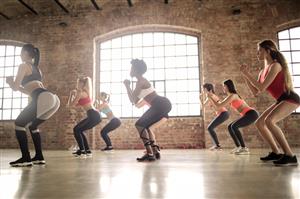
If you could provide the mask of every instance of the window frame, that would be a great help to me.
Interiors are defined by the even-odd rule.
[[[117,38],[129,35],[147,33],[155,33],[159,32],[166,33],[182,34],[190,36],[197,37],[198,43],[198,54],[199,88],[199,92],[201,92],[201,87],[203,83],[202,72],[202,46],[201,33],[194,29],[185,29],[181,27],[180,28],[176,27],[158,27],[149,25],[151,26],[135,27],[130,27],[123,30],[115,31],[105,34],[94,39],[94,53],[95,51],[94,57],[95,61],[94,62],[94,86],[95,90],[94,92],[94,96],[98,96],[100,89],[100,85],[101,55],[100,56],[101,50],[101,43]],[[200,110],[198,115],[182,115],[170,116],[170,118],[196,118],[203,117],[203,108],[200,102],[199,103]],[[120,116],[120,118],[125,119],[135,119],[140,117],[138,116]],[[188,78],[184,80],[189,80]]]

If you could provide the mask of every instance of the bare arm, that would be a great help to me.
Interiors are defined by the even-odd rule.
[[[27,70],[26,69],[26,64],[21,64],[18,69],[18,71],[15,79],[14,81],[13,77],[7,77],[6,80],[7,84],[15,91],[19,91],[23,92],[25,91],[23,87],[21,87],[21,82],[23,79],[25,75]],[[26,93],[27,95],[27,92]]]
[[[245,67],[244,71],[242,68],[242,70],[244,77],[248,80],[250,84],[258,90],[258,92],[262,92],[266,90],[276,77],[277,75],[282,69],[281,65],[278,63],[276,63],[272,65],[268,73],[264,82],[262,83],[261,83],[254,79],[246,69]]]
[[[136,104],[139,100],[140,99],[136,96],[140,93],[141,89],[141,85],[137,83],[136,87],[133,92],[132,89],[130,87],[130,82],[129,80],[125,80],[124,83],[124,84],[126,88],[129,99],[132,104]]]
[[[213,99],[212,95],[208,95],[210,100],[211,100],[211,102],[215,105],[216,109],[217,107],[218,109],[223,107],[227,105],[232,102],[233,98],[234,100],[234,95],[232,94],[228,96],[223,100],[224,101],[218,102],[214,99]]]

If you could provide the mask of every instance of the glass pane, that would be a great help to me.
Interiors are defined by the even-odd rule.
[[[123,48],[122,51],[122,58],[132,58],[132,53],[131,48]]]
[[[187,54],[187,46],[185,45],[177,45],[175,48],[176,54],[174,55],[178,56],[182,56]]]
[[[100,64],[100,71],[106,71],[111,70],[111,60],[102,60]]]
[[[29,101],[27,97],[26,98],[22,98],[22,108],[25,108],[28,104]]]
[[[288,40],[279,40],[279,47],[280,51],[289,51],[290,49],[290,41]]]
[[[132,39],[131,35],[126,36],[122,37],[122,47],[131,47],[132,45]]]
[[[0,66],[0,77],[4,77],[4,68],[1,68]],[[2,85],[4,84],[0,84],[0,88]]]
[[[289,34],[288,30],[284,30],[286,31],[282,31],[278,33],[278,38],[281,39],[288,39],[289,38]]]
[[[180,56],[182,57],[178,57],[174,58],[176,59],[175,63],[175,67],[179,67],[177,68],[182,67],[186,67],[187,65],[187,60],[186,56]]]
[[[4,98],[3,101],[3,108],[5,109],[6,108],[7,109],[12,107],[12,99],[11,98],[7,99]]]
[[[112,48],[120,48],[121,46],[121,38],[114,38],[116,39],[112,39]]]
[[[300,39],[296,40],[291,40],[291,49],[294,50],[300,50]]]
[[[300,27],[295,27],[297,28],[291,28],[290,31],[290,37],[293,38],[300,38]]]
[[[13,109],[12,112],[12,119],[16,119],[20,113],[21,111],[21,109]]]
[[[194,103],[198,104],[198,107],[200,102],[199,99],[199,92],[189,92],[188,95],[188,102],[190,103]]]
[[[104,42],[101,43],[101,49],[104,49],[111,48],[111,40]]]
[[[164,45],[164,33],[154,33],[154,45]]]
[[[165,45],[171,45],[175,44],[175,37],[174,33],[165,33],[164,37],[165,41]]]
[[[131,117],[132,113],[132,106],[130,105],[122,105],[122,117]]]
[[[13,46],[6,46],[6,56],[13,56],[15,53],[15,47]]]
[[[176,65],[176,58],[174,57],[166,57],[165,62],[165,67],[168,68],[174,68]]]
[[[197,44],[198,43],[197,38],[198,37],[190,36],[186,36],[187,44]]]
[[[163,58],[154,58],[154,67],[157,68],[164,68],[165,64],[165,59]]]
[[[175,46],[173,45],[171,46],[165,46],[165,56],[175,56],[176,55],[175,50]]]
[[[5,60],[5,66],[14,66],[14,57],[12,56],[10,57],[6,57]]]
[[[3,110],[3,120],[10,120],[11,118],[11,110],[10,109],[8,110]]]
[[[165,86],[164,82],[155,82],[155,90],[158,92],[164,92],[165,90]]]
[[[133,51],[132,58],[135,59],[141,59],[143,54],[142,55],[143,51],[142,48],[133,48],[132,51]]]
[[[111,81],[114,82],[122,82],[122,72],[120,71],[114,71],[113,70],[112,75]]]
[[[5,56],[5,45],[0,45],[0,56]]]
[[[2,115],[2,110],[0,108],[0,120],[3,120]],[[0,107],[1,107],[1,106],[0,105]]]
[[[152,58],[145,58],[143,59],[147,66],[148,71],[149,69],[153,69],[154,67],[153,63],[154,59]]]
[[[103,82],[110,82],[111,78],[111,72],[104,72],[104,71],[100,73],[100,81]]]
[[[143,50],[143,57],[153,57],[153,47],[144,47]]]
[[[292,61],[295,62],[300,62],[300,51],[298,52],[294,52],[296,51],[292,52]]]
[[[116,94],[121,94],[121,89],[123,85],[120,83],[112,83],[111,86],[111,93]]]
[[[186,42],[186,36],[182,34],[175,34],[175,43],[178,44],[185,44]]]
[[[110,102],[112,106],[121,105],[121,98],[122,100],[121,94],[113,94],[111,99]]]
[[[0,67],[3,67],[5,62],[5,57],[0,57]]]
[[[179,116],[177,113],[177,105],[172,105],[172,109],[169,114],[169,116]]]
[[[153,33],[144,33],[143,36],[143,46],[153,46]]]
[[[189,114],[192,115],[199,115],[200,113],[200,105],[198,104],[189,104]]]
[[[15,66],[19,66],[22,62],[21,57],[20,56],[16,56],[15,59]]]
[[[110,85],[112,84],[108,83],[101,83],[100,86],[100,91],[103,92],[110,93],[111,90],[111,86]]]
[[[187,70],[187,68],[180,68],[176,69],[177,76],[176,74],[177,79],[188,79]]]
[[[165,73],[164,69],[158,69],[154,70],[154,79],[157,80],[164,80],[165,78]]]
[[[188,78],[191,79],[199,79],[199,68],[190,68],[186,69],[188,70]]]
[[[196,66],[198,66],[199,60],[198,61],[198,56],[188,56],[187,59],[187,66],[191,67]]]
[[[293,86],[296,87],[300,87],[300,76],[294,76],[293,79]]]
[[[131,66],[131,59],[122,59],[121,62],[122,66],[122,70],[125,70],[129,72],[127,73],[129,73]]]
[[[132,42],[134,47],[141,46],[142,46],[142,34],[134,34],[132,37]]]
[[[199,82],[200,84],[199,80],[188,80],[188,89],[186,90],[193,91],[199,91]]]
[[[5,67],[5,76],[14,76],[14,70],[13,69],[15,68],[11,67]]]
[[[12,108],[21,108],[21,98],[14,98],[12,104]]]
[[[178,80],[177,83],[177,91],[188,91],[188,80]]]
[[[178,92],[177,95],[177,99],[176,103],[188,103],[188,93],[186,92]]]
[[[176,69],[171,68],[167,68],[166,71],[166,75],[165,73],[166,79],[174,79],[172,80],[176,79],[177,75],[177,73]]]
[[[118,117],[122,116],[121,115],[121,106],[114,106],[113,108],[114,112],[114,116],[115,115]]]
[[[194,45],[187,45],[187,55],[198,55],[198,45],[196,44]]]
[[[4,96],[7,98],[12,98],[12,89],[10,88],[4,88],[3,92],[4,90]]]
[[[152,69],[148,70],[145,74],[145,78],[150,81],[154,79],[154,70],[150,70]]]
[[[121,70],[121,66],[122,64],[121,60],[117,59],[116,60],[112,60],[112,65],[111,69],[114,71],[117,70]]]
[[[168,92],[177,91],[177,82],[175,79],[174,81],[170,80],[166,82],[166,91]]]
[[[189,109],[188,104],[178,104],[177,108],[178,110],[178,114],[183,116],[188,115]]]
[[[293,74],[296,75],[300,75],[300,64],[293,64]]]
[[[112,59],[121,59],[121,49],[112,49],[111,53],[112,55]]]
[[[21,51],[22,47],[16,47],[15,51],[15,55],[19,56],[20,54],[21,56]]]
[[[101,60],[106,59],[111,59],[111,49],[103,49],[102,51],[101,49],[100,55],[101,53],[101,58],[100,56]]]
[[[282,54],[283,54],[285,58],[288,63],[291,63],[291,53],[289,52],[282,52]]]
[[[155,46],[154,49],[154,57],[163,57],[164,55],[164,47],[162,46]]]

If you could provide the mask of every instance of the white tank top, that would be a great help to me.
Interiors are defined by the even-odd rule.
[[[138,97],[138,98],[142,99],[146,97],[148,95],[155,91],[153,87],[151,85],[150,87],[146,89],[142,89],[139,94]]]

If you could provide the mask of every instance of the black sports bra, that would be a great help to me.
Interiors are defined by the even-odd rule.
[[[42,77],[40,71],[37,66],[33,65],[32,66],[32,74],[25,76],[22,81],[21,84],[23,86],[32,81],[42,81]]]

